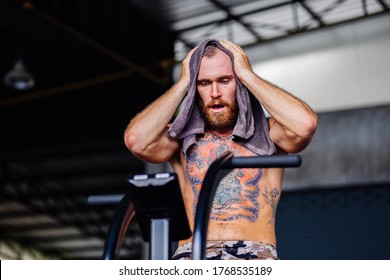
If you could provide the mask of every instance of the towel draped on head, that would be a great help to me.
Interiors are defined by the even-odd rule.
[[[263,110],[259,102],[239,80],[234,70],[234,60],[233,55],[216,40],[212,39],[207,39],[199,44],[193,53],[190,60],[190,82],[187,95],[182,105],[180,113],[171,125],[168,131],[171,137],[183,140],[182,148],[185,156],[189,147],[196,142],[196,135],[204,133],[205,124],[202,115],[201,110],[196,102],[197,86],[197,76],[205,48],[209,45],[214,45],[219,49],[226,53],[231,59],[235,78],[237,83],[236,96],[238,107],[238,114],[237,121],[233,130],[233,140],[251,151],[257,155],[270,155],[275,153],[276,149],[274,143],[270,140],[269,133],[268,123]]]

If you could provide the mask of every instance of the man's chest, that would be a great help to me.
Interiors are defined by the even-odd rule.
[[[257,219],[257,212],[259,207],[258,198],[260,193],[259,184],[263,170],[251,168],[253,169],[235,169],[222,179],[214,198],[212,215],[212,219],[225,220],[234,217],[234,219],[245,218],[251,221]],[[227,151],[231,151],[234,156],[253,156],[254,154],[250,151],[234,142],[231,138],[222,138],[211,134],[207,134],[203,137],[198,138],[196,144],[191,147],[187,155],[186,166],[186,174],[192,188],[195,198],[198,196],[205,176],[211,163],[215,161],[219,156]],[[196,198],[193,205],[196,206]]]
[[[255,154],[244,147],[239,145],[232,140],[232,137],[223,138],[212,134],[206,134],[203,136],[198,138],[196,143],[189,149],[186,162],[186,170],[187,176],[190,180],[192,185],[197,185],[198,186],[202,183],[210,165],[218,158],[227,151],[232,152],[235,157],[255,156],[253,155]],[[239,170],[234,170],[231,174],[235,174],[234,178],[231,176],[226,176],[232,181],[236,181],[240,178],[241,184],[245,180],[250,180],[254,178],[258,180],[261,175],[261,169],[241,169]]]

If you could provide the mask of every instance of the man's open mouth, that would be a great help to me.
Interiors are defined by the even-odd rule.
[[[220,112],[224,110],[225,106],[224,104],[213,104],[215,105],[211,105],[210,107],[213,112]]]

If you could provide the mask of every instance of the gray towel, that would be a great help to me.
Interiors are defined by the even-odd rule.
[[[236,94],[239,111],[236,125],[233,130],[233,140],[258,155],[270,155],[275,153],[276,149],[274,143],[270,140],[268,123],[260,103],[238,79],[234,72],[237,84]],[[223,51],[229,56],[233,63],[233,55],[216,40],[212,39],[207,39],[199,44],[197,48],[192,55],[190,61],[190,82],[186,98],[183,103],[181,111],[168,130],[171,137],[183,140],[183,150],[185,157],[189,147],[196,142],[196,135],[204,133],[204,121],[200,109],[195,101],[195,97],[197,93],[197,76],[201,60],[206,46],[213,44]]]

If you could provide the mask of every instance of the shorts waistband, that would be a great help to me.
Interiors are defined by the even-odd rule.
[[[278,259],[277,254],[276,248],[272,245],[264,242],[244,241],[208,241],[206,245],[206,258],[209,259]],[[172,258],[173,259],[191,259],[192,249],[192,242],[184,244],[178,248]]]

